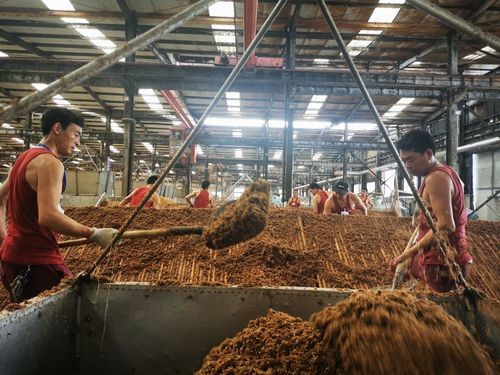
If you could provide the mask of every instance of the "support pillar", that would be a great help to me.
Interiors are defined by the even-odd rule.
[[[124,145],[123,156],[124,164],[123,168],[122,187],[122,196],[124,197],[128,195],[131,191],[132,183],[132,174],[134,147],[133,149],[135,134],[135,121],[131,118],[123,118],[124,126]]]
[[[458,155],[457,151],[458,145],[458,125],[457,104],[455,103],[454,92],[451,88],[447,93],[447,109],[446,144],[446,163],[451,167],[458,171]],[[458,63],[457,40],[456,32],[450,31],[448,35],[448,74],[458,74]]]
[[[284,181],[285,179],[285,188],[282,195],[282,201],[287,203],[292,195],[293,177],[293,132],[294,110],[289,108],[287,113],[287,117],[285,135],[285,143],[286,143],[284,160],[285,170]]]
[[[347,156],[348,150],[347,144],[348,138],[348,121],[345,121],[344,130],[344,142],[345,146],[343,148],[344,153],[343,154],[343,180],[346,181],[347,179],[347,162],[348,154]]]
[[[110,156],[110,147],[112,143],[111,132],[111,120],[112,114],[113,113],[109,112],[106,115],[106,122],[105,126],[106,128],[106,132],[105,136],[103,140],[103,145],[104,145],[103,150],[104,160],[102,161],[108,164],[108,160]]]
[[[264,134],[265,144],[263,150],[263,155],[262,174],[263,178],[267,180],[268,178],[269,153],[269,148],[268,144],[269,138],[269,128],[268,119],[266,119],[264,126]]]
[[[24,139],[25,143],[25,150],[28,150],[30,147],[32,139],[31,135],[31,131],[33,128],[33,114],[31,111],[27,113],[26,118],[26,122],[25,127],[26,131]]]
[[[191,173],[192,169],[191,156],[191,151],[189,148],[186,155],[187,158],[186,163],[186,178],[184,187],[184,191],[185,195],[189,194],[190,193],[191,185]]]

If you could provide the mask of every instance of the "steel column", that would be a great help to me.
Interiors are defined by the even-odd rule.
[[[33,114],[32,112],[28,112],[25,120],[26,122],[25,127],[26,131],[25,136],[24,142],[25,140],[25,148],[27,151],[30,147],[31,141],[32,141],[31,136],[31,131],[33,127]]]
[[[480,28],[448,11],[427,0],[407,0],[406,3],[416,8],[429,14],[448,26],[462,33],[469,35],[482,41],[500,52],[500,38],[490,33],[484,31]]]
[[[446,128],[446,163],[451,167],[458,171],[458,155],[457,151],[458,145],[458,136],[457,105],[454,99],[454,89],[447,89],[447,100],[446,117],[447,121]],[[450,31],[448,35],[448,74],[453,75],[458,74],[458,61],[457,40],[457,36],[454,31]]]
[[[257,24],[258,0],[244,0],[244,45],[245,51],[249,47],[256,34]],[[255,52],[250,56],[249,65],[254,65],[256,61]]]
[[[122,196],[124,197],[128,195],[131,191],[132,182],[133,166],[134,143],[135,133],[135,121],[131,118],[123,118],[124,126],[124,133],[123,156],[123,161],[122,190]]]
[[[123,57],[127,56],[143,48],[159,38],[164,34],[173,30],[204,11],[218,0],[200,0],[179,13],[137,37],[131,41],[116,49],[109,54],[105,54],[70,73],[56,80],[43,89],[35,92],[22,98],[14,105],[10,105],[0,112],[0,123],[8,121],[29,111],[34,109],[48,100],[55,95],[71,88],[77,85],[86,79],[95,75],[116,63]]]
[[[286,129],[285,134],[286,152],[284,156],[284,160],[285,172],[284,179],[285,181],[284,186],[285,188],[282,195],[282,201],[287,203],[292,195],[293,179],[293,158],[294,154],[293,149],[293,129],[294,113],[294,109],[289,108],[287,112]]]

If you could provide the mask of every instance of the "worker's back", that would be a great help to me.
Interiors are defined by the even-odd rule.
[[[131,198],[130,203],[131,206],[138,206],[144,197],[149,191],[150,190],[149,186],[143,186],[138,188],[134,191],[134,192]],[[153,203],[151,199],[146,203],[147,204],[143,207],[148,208],[152,207]]]
[[[205,208],[209,207],[210,201],[210,195],[207,189],[202,189],[196,197],[195,196],[194,203],[194,208]]]

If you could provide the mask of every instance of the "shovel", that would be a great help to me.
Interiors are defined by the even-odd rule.
[[[393,278],[392,287],[393,290],[397,289],[402,282],[409,268],[410,268],[413,257],[409,257],[397,265],[395,273]],[[418,226],[414,231],[407,244],[405,248],[405,251],[411,247],[414,244],[418,234]]]
[[[201,235],[207,246],[213,249],[219,249],[240,243],[256,236],[265,228],[269,209],[269,184],[262,179],[253,183],[249,186],[238,200],[229,202],[219,208],[213,212],[206,226],[202,227],[173,227],[164,229],[142,230],[137,230],[127,231],[123,233],[122,238],[156,238],[166,236]],[[63,241],[58,244],[60,248],[83,245],[93,242],[88,239],[77,239],[75,240]]]

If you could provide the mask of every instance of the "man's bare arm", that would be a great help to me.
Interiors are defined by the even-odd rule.
[[[354,200],[355,207],[356,207],[363,212],[363,213],[366,217],[368,213],[367,208],[358,195],[353,193],[349,193],[351,198]]]
[[[191,199],[196,198],[199,193],[199,191],[194,191],[189,194],[185,196],[185,199],[190,206],[193,206],[193,202],[192,204]]]
[[[61,193],[61,184],[64,172],[64,168],[61,162],[51,156],[38,156],[43,159],[37,160],[37,194],[38,216],[39,224],[59,233],[70,236],[77,237],[90,237],[94,230],[75,221],[59,211],[59,205]]]
[[[320,201],[320,197],[319,194],[317,194],[313,196],[312,203],[312,207],[313,213],[317,214],[319,210],[319,208],[318,206]]]

